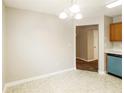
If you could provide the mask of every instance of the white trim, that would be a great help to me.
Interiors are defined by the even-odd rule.
[[[74,70],[77,70],[76,66],[75,65]]]
[[[5,85],[3,92],[4,93],[5,93],[6,89],[9,87],[15,86],[21,84],[31,81],[40,79],[45,78],[58,74],[65,72],[71,71],[76,69],[74,68],[68,68],[70,69],[66,69],[55,72],[47,74],[42,75],[29,78],[21,80],[17,80],[17,81],[10,82],[6,84]]]
[[[7,88],[6,83],[4,87],[4,88],[2,92],[2,93],[6,93]]]
[[[72,20],[73,25],[73,29],[72,27],[73,31],[74,35],[73,33],[74,39],[73,37],[74,41],[74,68],[76,71],[76,33],[75,29],[76,31],[76,26],[74,26],[74,20]]]
[[[96,60],[98,59],[94,59],[88,60],[78,57],[75,58],[78,59],[89,62],[92,61]]]
[[[99,71],[97,72],[101,75],[105,75],[107,73],[104,71]]]

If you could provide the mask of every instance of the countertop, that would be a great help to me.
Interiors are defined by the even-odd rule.
[[[106,48],[105,53],[115,54],[119,55],[122,55],[122,50],[111,49],[107,49]]]

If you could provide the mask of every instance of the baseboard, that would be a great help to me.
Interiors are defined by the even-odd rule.
[[[2,93],[6,93],[7,88],[6,85],[5,85],[3,89]]]
[[[66,69],[55,72],[43,75],[33,77],[21,80],[17,80],[17,81],[10,82],[6,84],[5,85],[3,92],[4,93],[5,93],[5,92],[9,86],[10,87],[15,86],[21,84],[31,81],[40,79],[45,78],[58,74],[65,72],[71,71],[76,69],[74,68],[68,68],[70,69]]]
[[[78,59],[88,62],[90,62],[95,60],[99,60],[98,59],[94,59],[88,60],[78,57],[75,58]]]
[[[99,71],[97,72],[101,75],[105,75],[106,73],[106,71]]]
[[[77,70],[76,66],[75,65],[74,70]]]

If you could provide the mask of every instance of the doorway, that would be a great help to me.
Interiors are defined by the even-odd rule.
[[[98,29],[98,25],[87,25],[85,26],[76,26],[76,68],[81,70],[85,70],[97,72],[98,70],[98,49],[99,51],[98,46],[99,35],[98,32],[99,32]]]

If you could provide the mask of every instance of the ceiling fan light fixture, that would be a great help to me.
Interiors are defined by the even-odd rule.
[[[60,13],[59,18],[62,19],[66,19],[68,17],[66,13],[65,12],[61,12],[63,13]]]
[[[69,9],[72,13],[76,13],[80,12],[80,9],[78,5],[77,4],[73,4]]]
[[[82,18],[82,16],[80,12],[80,8],[78,4],[77,5],[77,0],[71,0],[71,6],[69,7],[64,9],[64,11],[59,14],[59,18],[62,19],[66,19],[68,17],[70,19],[77,19],[78,20]]]
[[[78,13],[79,14],[76,14],[74,18],[78,20],[83,18],[82,14]]]

